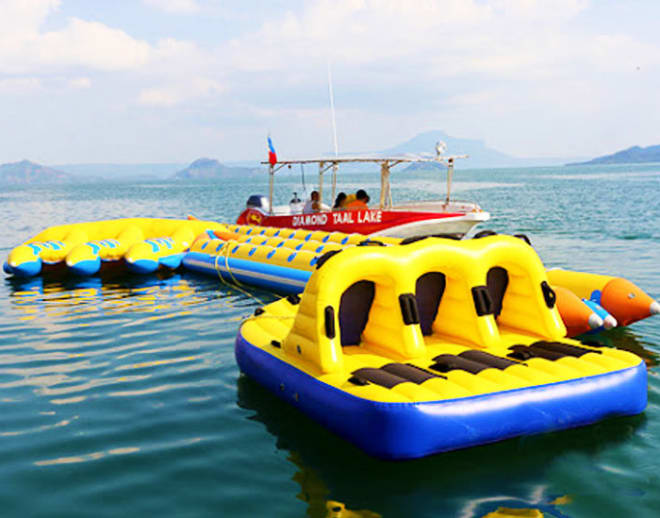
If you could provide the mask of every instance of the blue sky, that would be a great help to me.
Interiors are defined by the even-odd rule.
[[[333,149],[327,90],[327,62],[332,64],[340,151],[371,151],[390,147],[424,130],[441,129],[454,136],[484,139],[489,146],[515,156],[596,156],[633,145],[660,144],[660,37],[657,30],[660,4],[653,0],[608,1],[604,0],[311,0],[307,1],[133,0],[0,0],[0,163],[26,158],[45,163],[120,162],[187,162],[203,155],[228,161],[263,159],[266,135],[269,131],[281,156],[309,155]]]

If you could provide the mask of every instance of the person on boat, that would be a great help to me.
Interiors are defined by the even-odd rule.
[[[365,190],[361,189],[356,192],[356,199],[347,205],[346,208],[349,210],[359,210],[368,209],[368,202],[370,201],[370,197],[368,195]]]
[[[293,214],[297,214],[302,213],[305,203],[298,197],[297,192],[293,192],[293,197],[289,203],[290,212]]]
[[[321,208],[321,205],[319,201],[319,192],[315,190],[311,192],[310,198],[305,204],[303,209],[303,213],[310,213],[319,212]]]
[[[347,197],[346,193],[342,192],[340,192],[337,196],[334,204],[332,208],[332,210],[345,210],[345,205]]]

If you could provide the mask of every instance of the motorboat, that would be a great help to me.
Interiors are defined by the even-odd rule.
[[[237,224],[248,224],[273,227],[349,233],[406,238],[410,237],[438,235],[462,237],[474,226],[489,219],[490,215],[474,202],[452,200],[451,193],[455,159],[468,157],[464,155],[444,156],[444,146],[438,144],[435,156],[414,155],[396,156],[341,156],[288,160],[277,160],[272,152],[270,160],[261,163],[268,166],[269,180],[269,195],[251,195],[237,220]],[[330,206],[324,203],[324,173],[332,170],[331,199],[335,200],[337,193],[337,172],[340,164],[351,164],[368,163],[380,166],[380,191],[377,203],[355,210],[332,210]],[[445,199],[434,200],[393,202],[390,181],[390,169],[398,165],[413,163],[443,164],[447,170]],[[295,196],[288,205],[273,206],[273,192],[276,173],[284,168],[290,168],[295,165],[318,165],[318,210],[305,211],[305,204]]]

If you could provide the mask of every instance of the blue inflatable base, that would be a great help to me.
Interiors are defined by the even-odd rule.
[[[80,276],[90,276],[96,274],[100,270],[101,266],[101,259],[97,257],[96,259],[91,259],[80,261],[74,264],[67,264],[70,272],[75,275]]]
[[[178,268],[181,264],[183,258],[185,254],[183,253],[174,254],[160,258],[159,263],[160,265],[173,270]]]
[[[157,271],[159,265],[158,261],[151,260],[147,259],[139,259],[133,262],[126,260],[126,266],[128,271],[139,274],[145,274],[152,273]]]
[[[647,406],[647,376],[645,364],[641,360],[637,366],[614,372],[562,382],[452,400],[414,403],[398,403],[378,402],[356,397],[324,383],[248,343],[239,332],[235,345],[235,355],[241,371],[272,392],[369,454],[384,459],[407,459],[494,442],[522,435],[536,434],[592,424],[608,417],[639,414]]]
[[[270,264],[261,263],[223,256],[217,257],[203,252],[188,252],[183,259],[183,266],[188,270],[217,277],[219,274],[225,281],[232,282],[237,281],[268,290],[286,294],[302,292],[312,272]]]
[[[20,278],[26,278],[38,275],[42,269],[42,259],[37,259],[37,260],[25,262],[14,267],[13,267],[7,262],[3,262],[3,270],[8,274],[13,275]]]

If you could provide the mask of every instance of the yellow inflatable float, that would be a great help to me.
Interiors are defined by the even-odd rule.
[[[153,272],[160,266],[176,269],[196,236],[208,229],[226,229],[225,225],[216,222],[149,218],[126,218],[104,221],[79,223],[50,227],[11,251],[4,265],[5,272],[18,277],[30,277],[42,273],[65,271],[84,276],[98,272],[103,265],[116,264],[121,261],[131,271],[142,273]]]
[[[420,240],[415,239],[383,238],[371,238],[358,234],[349,234],[238,225],[228,225],[225,230],[208,232],[198,238],[184,258],[182,263],[187,269],[223,278],[230,282],[243,283],[282,293],[301,293],[315,266],[327,254],[332,254],[347,247],[360,246],[389,246],[403,244],[409,245]],[[550,286],[555,290],[558,308],[567,329],[568,337],[615,327],[618,319],[624,326],[657,313],[660,306],[639,288],[624,279],[563,270],[552,270],[548,272]],[[595,288],[606,285],[604,298]],[[611,316],[607,310],[600,306],[601,301],[616,317]],[[485,236],[474,241],[480,242]]]
[[[564,338],[566,330],[557,310],[555,293],[550,287],[543,265],[533,249],[515,237],[495,236],[476,240],[458,241],[430,238],[403,246],[350,246],[318,260],[301,296],[293,295],[257,310],[240,328],[234,351],[241,371],[299,409],[372,455],[389,459],[411,458],[518,436],[585,425],[610,416],[640,413],[646,405],[646,371],[643,361],[635,355],[614,349],[587,346]]]
[[[183,264],[186,269],[221,277],[231,282],[245,283],[284,293],[298,293],[302,291],[317,262],[327,255],[352,246],[389,246],[414,243],[418,238],[405,239],[382,237],[376,239],[357,234],[261,227],[249,225],[227,225],[211,221],[132,218],[51,227],[11,251],[4,268],[7,273],[19,277],[28,277],[42,273],[70,273],[80,276],[92,275],[104,268],[115,266],[139,273],[150,273],[161,267],[173,269]],[[659,312],[660,306],[640,289],[624,279],[578,272],[554,270],[548,274],[550,284],[555,290],[559,310],[570,336],[611,328],[619,323],[626,325]],[[493,231],[482,231],[474,237],[493,236]]]

